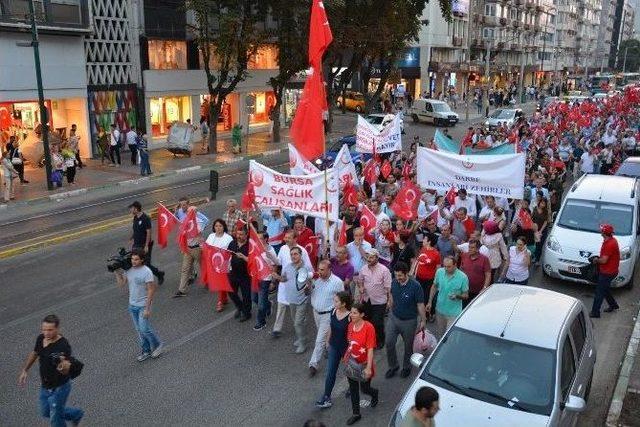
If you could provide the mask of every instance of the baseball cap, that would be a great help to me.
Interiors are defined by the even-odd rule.
[[[600,231],[604,234],[610,235],[614,233],[614,228],[611,224],[605,223],[600,226]]]
[[[368,255],[372,255],[379,256],[379,253],[377,249],[373,248],[370,248],[365,251],[365,253]]]

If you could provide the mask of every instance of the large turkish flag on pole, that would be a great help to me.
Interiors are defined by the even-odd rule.
[[[326,13],[323,2],[319,0],[313,0],[310,19],[310,27],[308,53],[309,64],[316,69],[321,69],[322,57],[333,39],[331,30]]]

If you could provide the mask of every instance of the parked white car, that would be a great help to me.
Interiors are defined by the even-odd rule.
[[[443,101],[431,99],[416,99],[408,110],[408,113],[416,123],[421,122],[433,123],[436,126],[454,126],[459,120],[459,115],[451,109],[447,103]]]
[[[367,122],[375,126],[379,132],[380,131],[395,118],[395,114],[389,114],[373,113],[375,114],[370,114],[363,118],[367,121]],[[404,133],[404,127],[403,118],[401,114],[400,119],[400,124],[401,132]]]
[[[581,283],[590,283],[583,274],[589,263],[589,257],[599,254],[603,239],[599,228],[602,223],[608,223],[614,226],[614,236],[618,241],[621,259],[618,276],[612,282],[611,287],[632,286],[636,262],[638,257],[640,233],[639,217],[640,191],[638,180],[630,177],[588,174],[581,177],[568,191],[547,238],[542,257],[543,272],[548,276]]]
[[[596,356],[594,336],[587,309],[581,301],[570,296],[541,288],[503,284],[493,284],[469,305],[450,328],[426,362],[400,402],[390,422],[391,427],[399,426],[414,402],[416,391],[426,385],[438,390],[442,410],[437,415],[437,427],[512,427],[517,426],[538,427],[563,427],[576,425],[578,413],[585,409],[590,390]],[[425,358],[420,354],[413,354],[411,360],[415,366],[420,366]]]
[[[523,110],[519,109],[512,109],[500,108],[492,112],[489,116],[485,122],[485,127],[488,129],[493,129],[499,126],[504,125],[511,128],[519,118],[524,116]]]

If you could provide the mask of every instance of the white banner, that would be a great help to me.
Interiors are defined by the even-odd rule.
[[[318,168],[312,163],[303,157],[293,145],[289,143],[288,145],[289,151],[289,159],[290,171],[292,175],[304,175],[316,173],[320,172]]]
[[[525,154],[485,155],[460,155],[418,147],[417,158],[417,181],[422,188],[439,190],[445,192],[454,187],[459,189],[464,188],[470,193],[481,195],[489,195],[519,199],[523,198],[525,166]]]
[[[343,144],[334,161],[332,170],[337,171],[340,188],[343,188],[349,180],[355,187],[359,186],[359,180],[356,171],[349,149],[348,144]]]
[[[335,173],[327,173],[327,187],[328,203],[325,203],[325,172],[300,176],[283,174],[275,171],[251,159],[249,168],[250,178],[254,185],[256,203],[262,209],[271,209],[276,208],[324,219],[328,210],[330,220],[337,221],[339,206],[339,188]]]
[[[376,153],[385,153],[403,150],[402,149],[401,130],[400,121],[401,117],[398,113],[392,121],[385,126],[380,132],[376,127],[368,122],[358,114],[356,133],[356,151],[363,153],[373,153],[373,147],[375,143]]]

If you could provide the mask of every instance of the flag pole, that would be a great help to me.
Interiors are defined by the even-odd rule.
[[[325,163],[324,164],[324,182],[325,204],[325,242],[326,240],[325,256],[329,259],[330,249],[330,228],[329,211],[328,188],[327,164],[326,161],[326,139],[323,134],[323,155]]]

